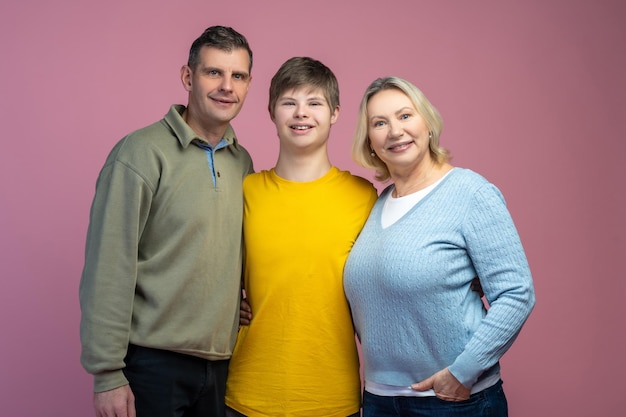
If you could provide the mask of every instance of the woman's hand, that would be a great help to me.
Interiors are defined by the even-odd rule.
[[[437,397],[445,401],[451,401],[455,402],[467,400],[470,396],[471,391],[458,381],[450,372],[447,368],[436,373],[430,377],[418,383],[412,385],[411,388],[417,391],[425,391],[431,389],[433,389]]]

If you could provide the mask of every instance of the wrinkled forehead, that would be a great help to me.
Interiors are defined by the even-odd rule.
[[[200,50],[198,58],[198,67],[230,68],[240,73],[250,74],[250,59],[246,50],[242,48],[219,48],[205,45]]]
[[[366,111],[367,109],[368,114],[380,112],[384,113],[396,111],[400,109],[411,108],[409,109],[417,110],[415,104],[408,95],[403,92],[402,90],[394,88],[389,88],[378,91],[370,96],[367,102]]]

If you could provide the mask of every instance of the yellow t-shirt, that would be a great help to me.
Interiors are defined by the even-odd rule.
[[[283,180],[272,170],[249,175],[244,181],[245,286],[253,314],[252,324],[241,328],[230,364],[225,404],[247,416],[279,416],[344,417],[357,412],[360,406],[360,381],[358,357],[349,307],[343,292],[342,275],[347,256],[377,197],[375,188],[366,180],[333,167],[326,175],[315,181],[302,183]]]

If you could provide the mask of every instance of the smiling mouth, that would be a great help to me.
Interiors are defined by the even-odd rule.
[[[212,100],[220,104],[235,104],[236,102],[236,101],[229,99],[217,97],[211,97]]]
[[[411,141],[408,142],[406,142],[398,143],[388,147],[387,149],[390,151],[398,151],[403,150],[407,148],[414,143]]]
[[[308,125],[291,125],[290,128],[294,130],[300,131],[304,131],[307,130],[312,129],[312,126]]]

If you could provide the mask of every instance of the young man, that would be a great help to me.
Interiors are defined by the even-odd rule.
[[[86,370],[94,375],[94,406],[98,417],[166,417],[223,416],[226,371],[237,333],[242,253],[242,180],[253,170],[250,155],[238,142],[230,122],[239,112],[246,97],[251,79],[252,53],[246,39],[232,28],[216,26],[207,29],[191,46],[188,63],[181,68],[181,80],[188,93],[188,106],[173,105],[162,120],[128,135],[113,148],[100,173],[91,210],[83,275],[80,284],[82,363]]]
[[[337,120],[339,113],[339,92],[335,75],[321,62],[308,58],[292,58],[283,64],[271,81],[269,105],[270,116],[276,127],[280,143],[278,160],[275,168],[248,176],[244,182],[245,289],[254,316],[249,325],[241,328],[231,361],[226,396],[227,416],[287,416],[342,417],[358,415],[361,395],[358,357],[349,307],[343,294],[342,276],[345,260],[377,197],[372,183],[332,166],[326,151],[331,127]]]

